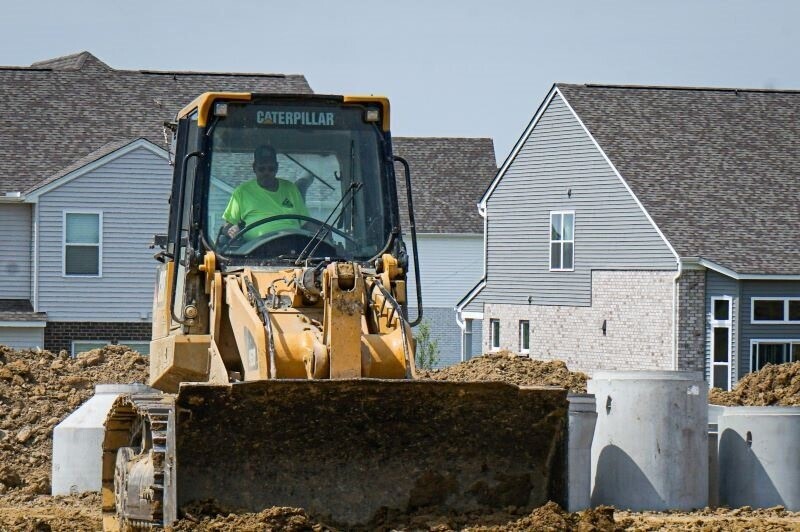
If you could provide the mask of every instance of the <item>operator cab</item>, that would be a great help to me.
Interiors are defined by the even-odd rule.
[[[187,189],[193,180],[193,190],[184,190],[184,196],[193,198],[191,211],[184,205],[182,221],[191,242],[194,232],[199,241],[192,248],[214,251],[223,267],[254,266],[290,266],[329,260],[341,260],[370,263],[384,252],[402,251],[389,133],[381,128],[384,110],[379,102],[349,103],[338,97],[310,96],[249,95],[250,99],[241,101],[218,99],[207,106],[205,124],[198,124],[198,110],[186,115],[187,146],[177,149],[178,165],[184,158]],[[274,154],[271,164],[257,161],[258,152]],[[265,164],[277,168],[261,168]]]

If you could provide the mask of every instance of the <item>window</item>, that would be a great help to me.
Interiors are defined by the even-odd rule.
[[[575,216],[574,212],[551,212],[550,217],[550,271],[573,271],[574,267],[574,220]]]
[[[492,351],[497,351],[500,347],[500,323],[498,319],[490,319],[490,347]]]
[[[529,321],[525,320],[521,320],[519,323],[519,339],[520,353],[529,353],[530,347],[530,332]]]
[[[755,372],[761,369],[767,364],[779,364],[800,361],[800,339],[792,340],[751,340],[751,371]]]
[[[473,319],[465,319],[465,324],[463,336],[463,360],[470,360],[473,356],[472,346],[473,340]]]
[[[766,297],[762,298],[752,298],[751,323],[800,323],[800,298],[778,297]]]
[[[732,297],[716,297],[712,299],[711,334],[711,386],[727,391],[731,389],[731,354],[732,348],[731,325],[731,315]]]
[[[63,231],[63,275],[68,276],[101,276],[102,223],[102,212],[64,212]]]

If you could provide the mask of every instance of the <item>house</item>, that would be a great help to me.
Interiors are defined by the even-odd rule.
[[[432,341],[436,341],[439,349],[439,367],[463,361],[462,352],[477,353],[480,349],[480,339],[475,337],[472,344],[462,351],[462,333],[456,322],[455,306],[464,293],[474,285],[482,276],[483,234],[483,222],[473,207],[497,171],[493,142],[488,138],[403,138],[393,138],[394,152],[406,158],[410,166],[423,302],[423,322],[430,325]],[[404,170],[398,164],[396,170],[402,227],[410,255],[411,247]],[[408,298],[410,319],[416,318],[416,285],[412,270],[409,275]]]
[[[24,67],[0,67],[0,95],[5,103],[5,125],[0,131],[0,225],[3,229],[0,239],[0,344],[76,352],[111,342],[126,343],[146,353],[151,333],[151,312],[155,270],[151,242],[155,233],[165,233],[172,174],[168,161],[163,123],[174,119],[176,111],[199,94],[208,90],[299,93],[313,92],[302,75],[134,71],[114,69],[86,51]],[[394,139],[397,153],[412,162],[418,227],[421,231],[423,286],[429,283],[432,333],[443,348],[461,337],[452,319],[437,318],[437,304],[453,315],[452,305],[480,277],[481,235],[472,206],[496,170],[490,139],[430,139]],[[472,276],[456,272],[465,284],[437,278],[434,272],[439,250],[448,249],[449,262],[473,266]],[[440,202],[477,223],[450,226],[442,223]],[[427,252],[431,239],[438,239],[439,245]],[[442,195],[437,199],[429,195],[430,190]],[[464,169],[476,168],[472,175]]]
[[[149,245],[154,233],[165,233],[172,171],[168,164],[163,123],[174,119],[176,111],[199,94],[207,90],[312,93],[303,75],[135,71],[115,70],[86,51],[24,67],[0,67],[0,98],[4,103],[4,125],[0,134],[0,227],[6,228],[0,238],[0,343],[16,347],[44,347],[51,350],[81,350],[111,341],[128,343],[145,350],[150,337],[154,263]]]
[[[709,384],[728,389],[744,375],[771,363],[800,360],[800,203],[796,200],[800,181],[800,91],[555,84],[478,204],[486,225],[484,277],[456,307],[467,335],[470,320],[483,319],[482,338],[485,349],[509,349],[543,359],[562,358],[571,368],[590,372],[602,369],[672,369],[704,371]]]

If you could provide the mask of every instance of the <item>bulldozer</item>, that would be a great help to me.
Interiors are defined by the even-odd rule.
[[[150,363],[150,392],[119,396],[107,417],[102,452],[102,506],[104,530],[137,530],[168,526],[178,519],[187,503],[208,501],[236,511],[257,511],[274,506],[298,506],[338,527],[368,526],[387,511],[411,512],[425,507],[453,513],[564,500],[567,391],[553,388],[526,388],[498,382],[449,382],[418,378],[413,331],[423,312],[409,163],[392,153],[389,100],[376,97],[208,92],[187,105],[170,125],[174,171],[167,233],[156,238],[158,246]],[[396,175],[403,169],[409,227],[401,228]],[[415,277],[416,319],[409,319],[407,284],[412,269]]]

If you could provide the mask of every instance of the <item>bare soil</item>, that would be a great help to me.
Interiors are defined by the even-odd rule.
[[[464,381],[499,381],[528,386],[552,386],[565,388],[575,393],[586,393],[587,374],[570,371],[564,362],[559,360],[549,361],[541,361],[518,355],[509,351],[500,351],[495,353],[489,353],[471,359],[465,362],[437,370],[422,372],[421,377],[437,380]]]
[[[0,346],[0,531],[92,531],[101,529],[100,497],[96,494],[50,497],[50,460],[53,427],[93,394],[94,384],[146,382],[149,369],[145,358],[123,346],[114,346],[81,354],[73,360],[66,353],[16,351]],[[577,513],[566,512],[553,502],[538,508],[509,507],[499,512],[441,516],[419,510],[413,513],[385,512],[364,528],[371,530],[432,530],[520,531],[525,530],[605,531],[686,530],[720,531],[735,530],[800,531],[800,513],[785,512],[782,508],[754,510],[748,508],[707,510],[688,513],[629,513],[603,507]],[[497,380],[523,385],[561,386],[580,393],[585,391],[586,375],[569,371],[562,362],[540,362],[505,352],[489,354],[449,368],[424,374],[423,378],[464,381],[475,380]],[[222,532],[246,530],[320,531],[334,529],[300,509],[276,507],[257,513],[236,514],[207,504],[196,504],[183,509],[182,517],[173,528],[177,531],[193,530]],[[789,371],[785,368],[769,378],[767,372],[758,377],[772,384],[761,384],[763,401],[787,401],[786,396],[797,396],[798,368],[797,364]],[[795,391],[778,392],[782,399],[774,399],[769,386]],[[762,404],[799,404],[793,403],[766,402]]]
[[[732,390],[727,392],[714,387],[709,394],[709,403],[724,406],[800,406],[800,362],[794,362],[777,365],[768,364],[758,372],[751,373],[742,378]]]
[[[93,394],[95,384],[142,382],[147,380],[149,368],[145,358],[125,346],[112,346],[83,353],[73,359],[64,351],[56,355],[48,351],[14,350],[0,345],[0,495],[17,491],[33,495],[50,493],[52,438],[53,428]]]

